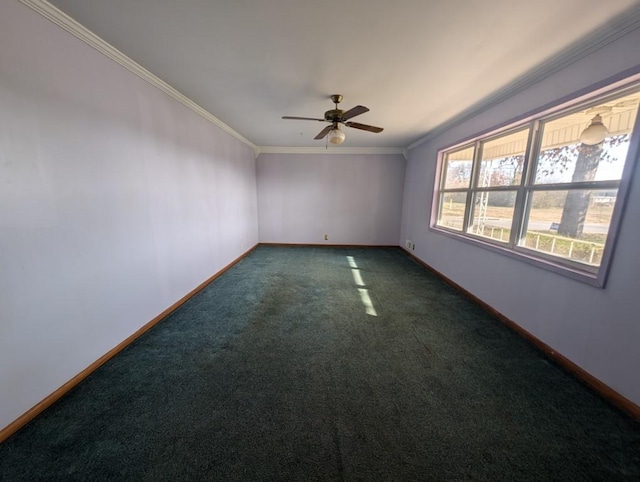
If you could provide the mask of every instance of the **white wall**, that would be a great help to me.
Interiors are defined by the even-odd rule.
[[[345,155],[315,154],[261,154],[257,160],[257,173],[259,220],[259,238],[261,242],[304,244],[308,243],[382,245],[397,245],[399,237],[404,177],[406,161],[402,155],[360,154]],[[324,241],[325,233],[330,237]]]
[[[220,269],[258,242],[254,151],[242,143],[15,0],[0,0],[0,430]]]
[[[428,230],[438,149],[505,122],[640,64],[640,29],[635,31],[570,66],[514,97],[465,122],[459,123],[437,137],[410,151],[406,175],[401,239],[410,238],[416,245],[415,255],[481,299],[624,396],[640,405],[640,255],[640,168],[636,169],[606,289],[596,288],[499,254]]]

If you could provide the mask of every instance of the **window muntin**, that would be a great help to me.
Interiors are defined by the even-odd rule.
[[[603,284],[602,265],[610,256],[605,248],[611,240],[610,232],[617,200],[625,166],[633,161],[629,150],[640,103],[640,89],[636,86],[548,117],[533,120],[519,129],[476,140],[473,144],[443,152],[444,166],[454,161],[466,161],[463,169],[457,164],[457,171],[465,173],[464,182],[455,183],[443,181],[437,197],[439,214],[433,226],[472,240],[482,240],[484,245],[495,246],[544,265],[571,271],[571,276]],[[442,210],[448,201],[445,217]],[[471,182],[467,182],[470,172]]]

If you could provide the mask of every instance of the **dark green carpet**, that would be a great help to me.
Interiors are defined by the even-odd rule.
[[[603,480],[640,480],[640,427],[544,358],[522,339],[395,249],[290,248],[260,247],[0,447],[0,479],[8,481],[35,480]],[[378,317],[367,315],[346,256],[354,257]]]

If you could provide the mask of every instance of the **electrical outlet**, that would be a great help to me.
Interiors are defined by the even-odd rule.
[[[408,249],[412,249],[412,244],[411,240],[407,239],[406,239],[405,243],[405,247]]]
[[[324,237],[325,240],[328,240],[329,239],[328,234],[325,234]]]

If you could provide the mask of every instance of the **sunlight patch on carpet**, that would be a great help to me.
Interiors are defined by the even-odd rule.
[[[361,300],[365,308],[365,314],[372,316],[377,316],[377,313],[370,297],[369,292],[362,278],[361,272],[355,260],[352,256],[346,256],[348,262],[351,269],[352,275],[354,279],[355,284],[357,285]]]

